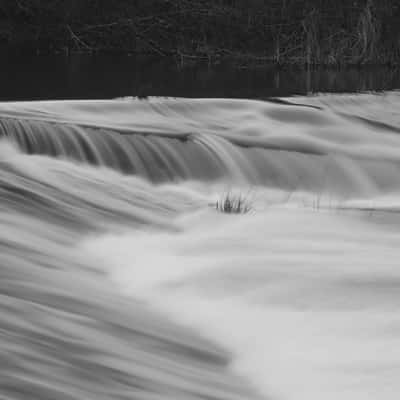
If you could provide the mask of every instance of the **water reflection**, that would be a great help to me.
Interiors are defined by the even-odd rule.
[[[242,66],[227,62],[212,66],[205,64],[182,65],[170,59],[114,55],[91,56],[87,55],[75,55],[68,57],[58,56],[5,57],[0,66],[1,100],[70,99],[108,98],[122,96],[146,96],[223,97],[262,98],[272,96],[286,96],[294,94],[305,94],[309,92],[349,92],[373,90],[386,90],[400,87],[400,70],[383,67],[371,67],[360,69],[355,67],[337,70],[317,69],[309,71],[296,67],[278,69],[274,66]]]

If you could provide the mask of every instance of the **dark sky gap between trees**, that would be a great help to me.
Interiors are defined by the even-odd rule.
[[[338,65],[353,64],[380,64],[397,65],[400,61],[400,0],[159,0],[0,0],[0,50],[21,54],[30,53],[45,54],[84,52],[92,53],[99,52],[142,53],[163,56],[175,56],[183,60],[206,60],[214,63],[223,58],[245,59],[282,64]]]

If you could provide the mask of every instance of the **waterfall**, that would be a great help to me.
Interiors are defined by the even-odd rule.
[[[0,103],[0,397],[11,399],[189,399],[392,400],[398,399],[400,276],[399,264],[400,156],[399,92],[381,94],[325,95],[266,101],[166,98]],[[242,195],[252,210],[244,215],[223,214],[216,209],[215,202],[228,193]]]
[[[400,156],[396,148],[400,142],[395,126],[378,125],[355,113],[350,118],[345,112],[349,107],[347,103],[330,107],[325,105],[323,96],[319,101],[312,98],[303,100],[304,104],[284,102],[237,100],[218,100],[152,99],[148,100],[124,99],[109,101],[81,101],[22,103],[3,103],[0,107],[0,135],[12,141],[25,153],[45,155],[112,168],[125,174],[134,174],[155,182],[177,182],[187,180],[214,181],[227,180],[236,183],[309,191],[330,192],[344,196],[373,193],[399,187],[399,166]],[[390,104],[396,103],[398,95],[393,93]]]

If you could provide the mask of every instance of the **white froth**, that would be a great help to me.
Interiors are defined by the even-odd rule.
[[[245,376],[267,396],[291,400],[322,399],[395,399],[400,391],[400,383],[396,378],[400,368],[400,319],[397,314],[400,308],[398,254],[400,238],[392,225],[381,224],[378,218],[359,212],[312,210],[294,207],[276,207],[260,213],[227,217],[210,211],[181,221],[185,228],[182,233],[120,236],[108,236],[87,244],[101,259],[113,278],[126,293],[146,300],[178,322],[188,325],[225,347],[233,354],[233,368]]]

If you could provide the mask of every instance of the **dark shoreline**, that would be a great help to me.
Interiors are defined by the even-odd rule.
[[[112,2],[101,0],[60,0],[56,2],[48,0],[19,0],[0,5],[0,51],[18,54],[120,54],[151,55],[161,57],[174,57],[180,64],[203,62],[214,64],[227,60],[242,65],[254,64],[283,66],[288,65],[333,67],[375,65],[396,67],[400,65],[400,4],[395,0],[309,0],[174,0],[116,0]]]

